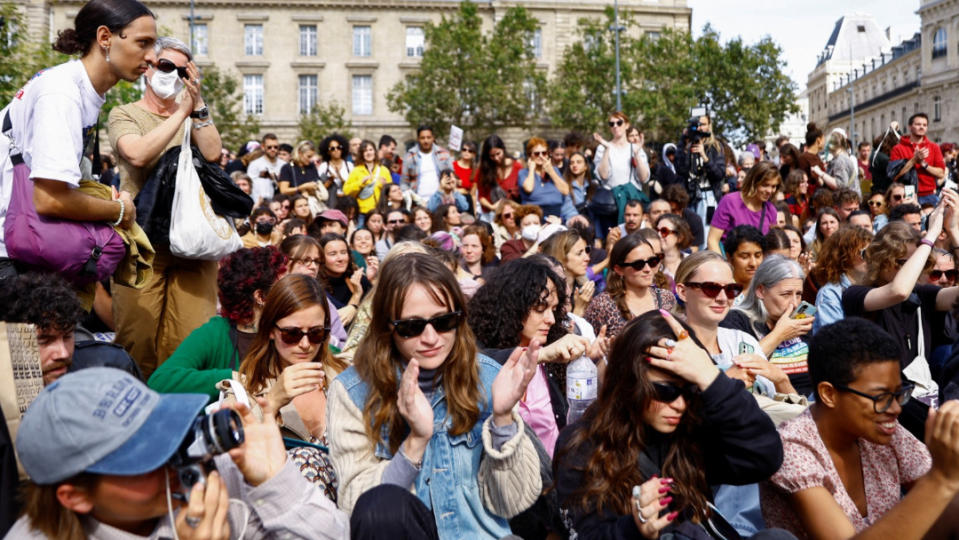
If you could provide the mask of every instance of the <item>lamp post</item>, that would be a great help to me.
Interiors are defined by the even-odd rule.
[[[190,12],[189,21],[190,39],[189,46],[191,51],[195,54],[197,52],[193,50],[195,46],[194,27],[195,26],[194,21],[195,21],[194,16],[195,0],[190,0]]]

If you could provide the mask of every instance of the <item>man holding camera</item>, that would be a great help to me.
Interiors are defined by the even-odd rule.
[[[945,177],[946,173],[945,163],[939,146],[929,140],[926,136],[928,124],[927,114],[919,112],[909,117],[909,124],[910,136],[902,137],[890,152],[890,161],[908,160],[893,178],[893,182],[898,181],[911,170],[915,170],[918,177],[918,201],[920,205],[938,205],[938,199],[936,192],[939,181]]]
[[[710,117],[704,113],[691,119],[689,126],[685,129],[678,145],[675,165],[677,176],[684,180],[691,199],[691,205],[702,219],[705,224],[709,223],[720,198],[725,177],[725,160],[723,150],[723,143],[713,136]]]
[[[26,411],[15,445],[31,481],[25,491],[24,515],[15,524],[7,538],[171,538],[175,535],[182,539],[278,536],[305,538],[349,538],[348,517],[303,477],[288,458],[272,410],[265,406],[262,422],[246,406],[238,405],[230,429],[216,429],[208,416],[198,419],[209,396],[194,394],[158,394],[127,373],[112,368],[93,368],[66,375],[45,388]],[[192,465],[211,472],[189,489],[188,504],[172,500],[188,489],[179,482],[178,469],[169,464],[174,457],[178,466]]]

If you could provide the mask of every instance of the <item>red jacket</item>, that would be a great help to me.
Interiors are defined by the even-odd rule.
[[[915,154],[916,146],[928,148],[929,154],[925,161],[928,165],[939,168],[944,168],[945,164],[941,151],[938,145],[932,142],[925,136],[918,144],[914,144],[908,135],[901,137],[900,142],[892,148],[890,155],[890,161],[909,159]],[[932,195],[936,192],[937,182],[937,178],[928,173],[922,166],[921,163],[916,163],[915,167],[919,179],[918,194],[920,196]]]

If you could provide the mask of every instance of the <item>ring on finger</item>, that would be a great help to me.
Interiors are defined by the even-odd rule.
[[[684,329],[682,329],[677,336],[677,341],[681,341],[689,338],[690,336],[688,332]]]
[[[674,340],[667,338],[664,343],[666,348],[671,349],[676,347],[678,343]]]
[[[187,515],[185,518],[185,521],[188,526],[192,528],[197,528],[200,523],[201,523],[202,519],[201,517],[191,516]]]
[[[646,524],[648,520],[648,518],[644,517],[642,511],[639,500],[634,500],[634,505],[635,503],[637,513],[637,517],[641,524]]]

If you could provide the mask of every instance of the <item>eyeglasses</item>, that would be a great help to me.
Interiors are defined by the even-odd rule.
[[[710,298],[716,298],[722,290],[724,291],[727,299],[732,299],[738,296],[742,293],[743,289],[741,285],[734,283],[724,285],[713,282],[703,282],[699,283],[695,282],[690,282],[685,284],[686,286],[700,289],[704,295]]]
[[[540,156],[544,156],[548,155],[548,152],[546,151],[534,151],[530,154],[534,157]]]
[[[172,72],[176,70],[180,78],[188,78],[187,68],[178,66],[173,62],[167,59],[159,59],[156,64],[156,69],[164,73],[168,73]]]
[[[655,256],[646,259],[640,259],[630,262],[625,262],[618,266],[631,268],[639,272],[647,266],[648,266],[652,269],[656,269],[661,261],[661,257]]]
[[[314,265],[318,266],[322,263],[321,259],[317,258],[301,258],[297,259],[293,259],[293,263],[299,263],[305,265]]]
[[[675,231],[666,227],[662,227],[658,229],[659,234],[665,239],[666,238],[671,234],[675,234]]]
[[[500,216],[504,219],[512,219],[514,216],[515,215],[511,213],[509,214],[504,213]]]
[[[391,219],[387,221],[387,224],[405,224],[407,220],[403,219]]]
[[[338,151],[342,150],[342,147],[338,146],[329,146],[329,151]]]
[[[693,395],[695,389],[694,385],[688,384],[680,386],[672,383],[653,381],[652,384],[653,390],[652,399],[664,403],[671,403],[681,396],[688,399]]]
[[[325,341],[330,331],[330,326],[316,327],[312,327],[305,331],[298,328],[284,328],[275,326],[280,333],[281,340],[287,345],[295,345],[301,342],[302,338],[306,336],[311,344],[319,344]]]
[[[279,149],[279,145],[268,145],[263,147],[267,150],[275,150]]]
[[[867,205],[868,204],[870,206],[880,207],[884,205],[884,202],[882,201],[868,201]]]
[[[390,321],[397,335],[404,338],[412,338],[421,335],[425,330],[427,325],[431,325],[437,333],[444,333],[454,330],[461,320],[462,311],[454,311],[428,319],[416,318]]]
[[[475,153],[475,150],[468,148],[463,148],[461,151],[461,153],[469,152],[470,153]]]
[[[878,414],[886,412],[892,405],[895,400],[901,406],[905,405],[909,400],[914,389],[914,385],[910,382],[906,382],[897,392],[884,392],[877,395],[870,395],[843,385],[833,385],[838,390],[855,394],[864,397],[873,401],[874,411]]]
[[[930,276],[932,280],[937,281],[944,275],[948,280],[952,281],[956,280],[959,275],[959,271],[955,269],[948,270],[930,270]]]
[[[621,126],[625,123],[622,119],[617,119],[619,120],[609,121],[608,123],[609,127]]]

